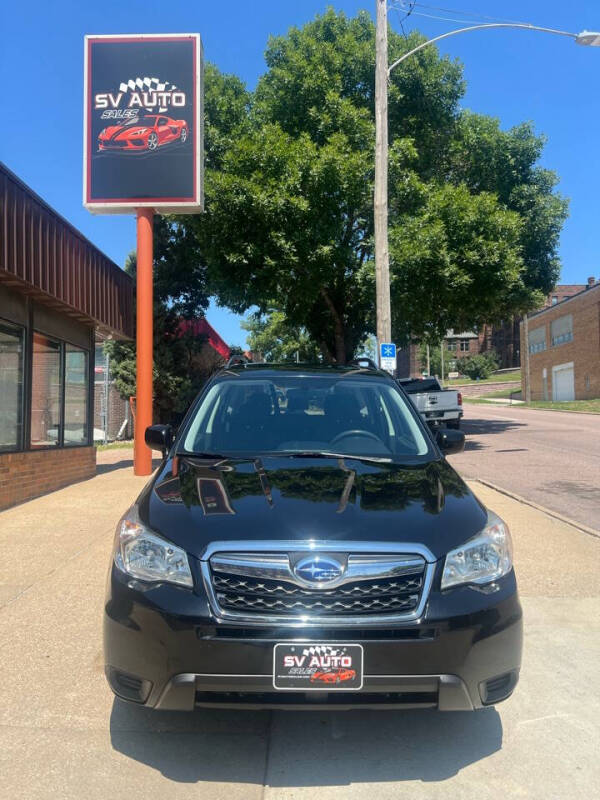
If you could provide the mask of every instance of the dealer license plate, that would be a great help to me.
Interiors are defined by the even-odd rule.
[[[273,685],[276,690],[313,691],[352,691],[361,690],[363,683],[363,647],[358,644],[331,644],[295,643],[279,643],[275,645],[273,659]]]

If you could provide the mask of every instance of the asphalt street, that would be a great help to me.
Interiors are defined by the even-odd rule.
[[[600,415],[559,412],[515,407],[492,407],[466,402],[463,429],[467,437],[465,452],[449,458],[454,467],[465,477],[487,481],[508,490],[592,528],[600,530]]]
[[[152,712],[114,699],[104,679],[101,628],[104,587],[116,521],[146,481],[132,475],[131,454],[124,450],[100,454],[99,474],[92,479],[0,513],[0,639],[3,679],[0,683],[0,753],[1,795],[12,800],[106,800],[136,800],[150,797],[258,800],[352,800],[377,796],[380,800],[452,798],[456,800],[522,798],[526,800],[585,800],[595,795],[600,784],[597,671],[600,654],[600,539],[477,483],[472,486],[481,500],[507,520],[513,534],[516,566],[524,610],[525,638],[521,681],[512,699],[477,713],[407,712],[266,712],[200,711],[193,713]]]

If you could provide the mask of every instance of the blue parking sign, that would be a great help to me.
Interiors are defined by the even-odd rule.
[[[394,374],[396,369],[396,345],[393,343],[380,343],[379,360],[379,364],[380,368]]]

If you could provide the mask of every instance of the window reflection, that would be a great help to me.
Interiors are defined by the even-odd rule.
[[[61,380],[61,363],[60,343],[52,340],[38,333],[33,333],[31,423],[31,447],[39,447],[56,445],[60,444],[60,404],[62,391]]]
[[[23,330],[3,321],[0,324],[0,450],[18,449],[21,445],[22,427],[23,356]]]
[[[87,352],[70,344],[66,344],[65,357],[65,400],[64,445],[85,444],[87,440],[88,383],[88,363]]]

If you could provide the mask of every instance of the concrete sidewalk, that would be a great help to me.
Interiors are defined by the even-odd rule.
[[[115,701],[104,681],[101,646],[101,619],[104,585],[116,521],[146,482],[132,475],[130,450],[101,453],[100,473],[93,479],[0,513],[0,543],[3,555],[0,571],[0,632],[3,678],[0,688],[0,767],[3,796],[22,800],[168,797],[173,798],[315,798],[351,798],[446,798],[589,798],[600,783],[598,721],[600,709],[596,675],[600,656],[600,540],[481,485],[471,484],[483,502],[503,516],[512,529],[526,625],[525,654],[521,682],[514,697],[497,708],[471,714],[427,712],[269,713],[204,711],[191,714],[153,713]]]

